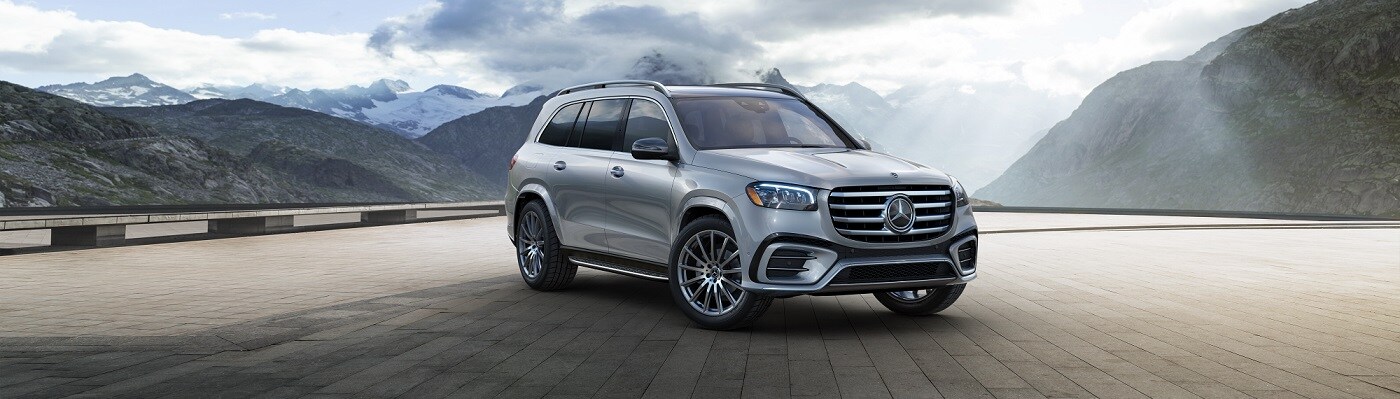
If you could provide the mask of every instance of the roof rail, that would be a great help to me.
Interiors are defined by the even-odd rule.
[[[600,89],[610,86],[650,86],[669,98],[672,95],[664,85],[656,81],[640,80],[613,80],[611,81],[603,81],[574,86],[566,88],[560,90],[556,95],[564,95],[585,90]]]
[[[794,88],[784,85],[765,83],[722,83],[720,84],[713,84],[708,86],[722,87],[745,88],[758,89],[771,91],[775,90],[806,101],[806,97]]]

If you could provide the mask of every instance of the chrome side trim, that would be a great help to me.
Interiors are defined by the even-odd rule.
[[[662,277],[623,269],[600,263],[573,257],[569,257],[569,261],[577,265],[595,269],[629,276],[642,278],[657,281],[666,281],[669,279]]]

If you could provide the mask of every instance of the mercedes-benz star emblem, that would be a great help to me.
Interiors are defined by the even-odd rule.
[[[882,214],[886,228],[890,231],[899,234],[904,234],[912,230],[915,220],[915,208],[912,202],[907,196],[901,194],[890,197],[885,204]]]

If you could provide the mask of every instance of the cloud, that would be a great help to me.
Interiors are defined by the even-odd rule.
[[[1182,58],[1215,38],[1307,0],[1181,0],[1141,2],[1114,0],[897,0],[854,2],[833,0],[743,2],[712,0],[658,3],[646,0],[436,0],[409,14],[389,18],[370,32],[337,35],[270,28],[245,37],[226,37],[153,27],[137,22],[104,21],[0,0],[0,67],[22,73],[126,75],[136,71],[176,85],[272,83],[302,87],[334,87],[386,77],[403,77],[418,86],[449,82],[491,92],[526,82],[551,86],[636,75],[638,69],[664,71],[670,80],[727,81],[751,78],[743,72],[778,66],[796,84],[859,82],[884,94],[911,85],[949,84],[956,86],[1014,82],[1054,94],[1078,97],[1117,72],[1154,60]],[[638,66],[639,58],[660,53],[660,61]],[[259,18],[245,13],[228,13],[228,18]]]
[[[516,81],[532,81],[549,85],[559,85],[587,80],[622,77],[640,57],[656,53],[664,54],[671,63],[680,60],[705,60],[704,64],[726,72],[743,57],[755,55],[760,48],[738,32],[723,25],[711,23],[695,12],[674,12],[650,5],[598,5],[571,16],[559,1],[538,1],[446,0],[410,16],[392,20],[380,26],[368,40],[368,46],[394,58],[424,52],[451,54],[477,62],[490,71]]]
[[[767,40],[791,38],[816,32],[860,28],[888,23],[948,16],[967,17],[1005,15],[1013,13],[1020,0],[894,0],[853,2],[845,0],[777,0],[757,2],[725,2],[730,6],[739,6],[721,9],[715,13],[718,20],[726,20],[746,27]]]
[[[369,34],[327,34],[278,29],[261,30],[248,37],[233,38],[152,27],[142,23],[82,19],[71,11],[50,11],[0,0],[0,49],[0,64],[12,70],[91,75],[95,77],[116,76],[139,72],[165,83],[177,86],[191,86],[203,83],[232,84],[267,83],[308,87],[336,87],[365,82],[387,76],[439,74],[451,78],[457,78],[452,71],[463,66],[450,58],[430,61],[423,57],[387,58],[364,46]]]
[[[1237,29],[1256,24],[1281,11],[1305,4],[1311,0],[1180,0],[1139,12],[1122,25],[1116,35],[1091,42],[1066,44],[1058,55],[1028,60],[1022,70],[1024,80],[1033,88],[1064,94],[1083,95],[1115,73],[1157,60],[1176,60],[1192,54],[1208,43]]]
[[[234,12],[230,13],[223,13],[219,14],[219,18],[225,20],[245,19],[264,20],[273,20],[278,17],[274,14],[270,14],[255,12]]]

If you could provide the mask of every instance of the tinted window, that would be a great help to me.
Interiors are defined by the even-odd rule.
[[[848,145],[838,134],[828,121],[818,115],[803,102],[793,99],[784,99],[741,97],[707,97],[675,100],[676,111],[688,139],[699,149],[769,147],[828,147],[844,148]]]
[[[595,101],[588,113],[582,134],[578,146],[582,148],[613,150],[622,117],[623,112],[628,100],[622,99],[604,100]]]
[[[661,138],[666,141],[669,146],[674,146],[671,132],[665,118],[664,112],[660,106],[653,102],[644,100],[633,100],[628,116],[624,137],[622,144],[623,151],[630,151],[633,142],[643,138]]]
[[[565,146],[582,107],[582,103],[567,106],[561,109],[549,122],[545,127],[539,138],[540,143],[558,146]]]

